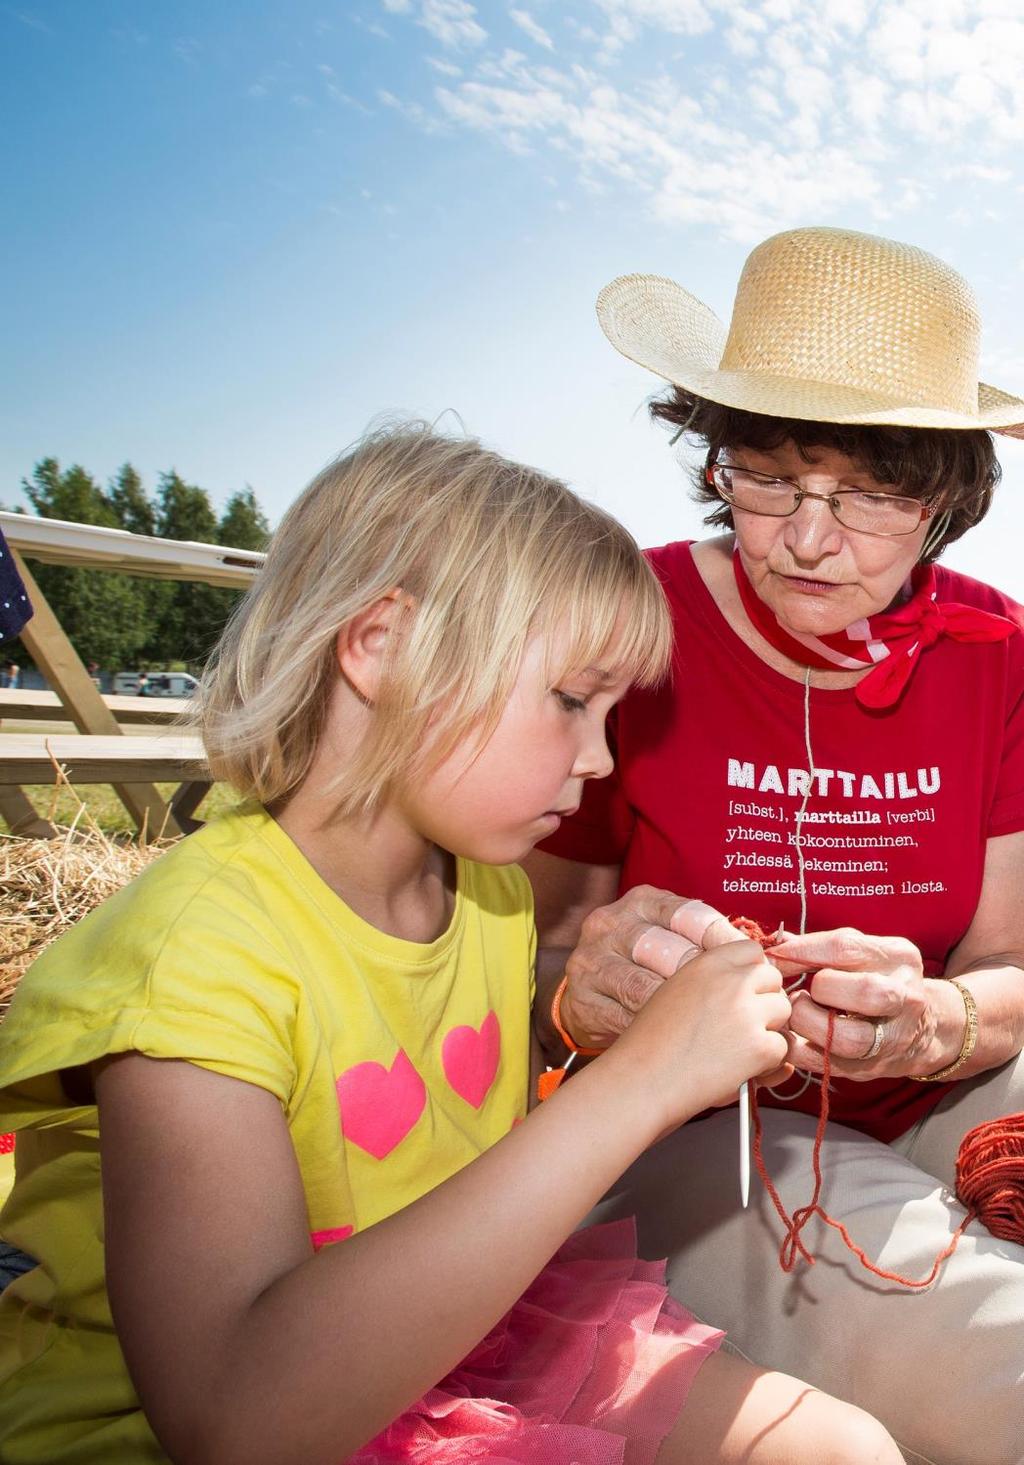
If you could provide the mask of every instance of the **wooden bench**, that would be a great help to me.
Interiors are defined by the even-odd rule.
[[[0,778],[9,783],[35,785],[54,782],[54,762],[66,769],[69,779],[77,783],[110,783],[128,778],[136,782],[187,780],[209,780],[209,773],[201,741],[196,734],[162,731],[155,734],[104,735],[13,733],[0,739]]]
[[[126,734],[121,725],[159,724],[173,716],[168,698],[102,697],[25,563],[27,559],[142,576],[245,588],[261,567],[265,557],[258,552],[168,539],[2,511],[0,523],[36,613],[22,630],[21,640],[48,681],[62,710],[30,700],[40,694],[7,690],[0,716],[39,720],[36,708],[42,707],[45,721],[65,717],[77,727],[77,734],[42,735],[0,732],[0,813],[14,833],[48,838],[57,831],[37,813],[21,786],[25,784],[54,782],[53,758],[67,769],[71,781],[110,783],[140,829],[173,835],[196,827],[192,814],[209,786],[209,776],[198,740],[191,734]],[[168,805],[154,784],[185,780]]]
[[[0,811],[6,813],[2,796],[24,785],[53,784],[58,765],[73,784],[144,784],[160,782],[180,783],[168,806],[168,814],[160,824],[146,825],[147,835],[184,832],[195,826],[193,813],[210,786],[210,775],[201,741],[197,734],[163,731],[146,734],[96,735],[71,734],[15,733],[0,736]]]

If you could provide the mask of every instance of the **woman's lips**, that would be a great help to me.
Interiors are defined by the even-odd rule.
[[[838,591],[843,588],[840,584],[794,576],[784,575],[779,576],[786,584],[799,592],[818,594]]]

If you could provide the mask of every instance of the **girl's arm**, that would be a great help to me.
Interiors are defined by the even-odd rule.
[[[657,1135],[713,1102],[729,1099],[742,1079],[774,1067],[783,1058],[788,1007],[775,972],[751,942],[737,942],[689,965],[682,979],[666,982],[628,1035],[489,1151],[432,1192],[385,1221],[313,1257],[301,1179],[278,1100],[263,1090],[184,1063],[129,1054],[105,1062],[95,1077],[101,1125],[108,1288],[118,1333],[144,1409],[163,1447],[179,1465],[334,1465],[373,1436],[449,1371],[509,1308],[606,1188]]]

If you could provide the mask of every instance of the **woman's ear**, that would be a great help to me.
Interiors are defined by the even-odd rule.
[[[364,703],[371,705],[377,700],[384,665],[391,637],[398,633],[402,621],[415,602],[397,586],[356,615],[339,630],[336,640],[336,655],[338,666],[348,683]]]

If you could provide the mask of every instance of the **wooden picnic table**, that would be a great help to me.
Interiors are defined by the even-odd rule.
[[[123,694],[102,694],[103,701],[119,724],[167,724],[175,721],[187,712],[191,704],[189,698],[151,697]],[[0,722],[9,720],[51,722],[73,721],[72,712],[53,691],[30,689],[0,689]]]
[[[265,556],[254,551],[133,534],[124,531],[0,511],[0,523],[35,610],[20,638],[60,702],[60,711],[44,703],[43,720],[67,719],[77,727],[77,735],[0,733],[0,813],[14,833],[50,838],[57,831],[38,815],[21,785],[54,781],[53,756],[73,781],[110,783],[140,828],[174,835],[196,826],[192,815],[210,782],[199,739],[187,732],[164,735],[125,733],[122,724],[159,723],[171,716],[168,704],[176,699],[102,696],[27,566],[26,559],[150,577],[245,588],[261,568]],[[35,694],[6,691],[8,712],[0,705],[0,715],[39,720],[30,700]],[[168,805],[155,783],[184,781]]]

